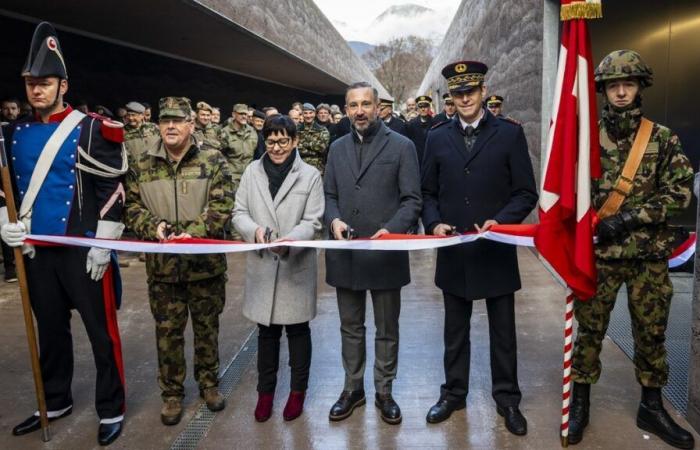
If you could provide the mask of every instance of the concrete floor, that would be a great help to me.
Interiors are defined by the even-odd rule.
[[[228,400],[228,407],[218,415],[198,449],[242,448],[293,449],[392,448],[559,449],[558,430],[560,405],[564,293],[529,249],[519,249],[523,288],[517,295],[520,385],[524,395],[521,408],[529,422],[529,434],[519,438],[507,432],[490,396],[490,373],[488,359],[488,331],[483,301],[477,303],[472,320],[472,372],[467,409],[454,414],[449,421],[433,426],[425,422],[426,411],[437,400],[442,379],[442,340],[443,310],[440,292],[433,285],[434,254],[430,251],[412,253],[412,283],[403,290],[399,371],[393,393],[403,412],[403,424],[394,427],[382,423],[372,401],[341,423],[330,423],[326,415],[342,389],[339,325],[334,290],[322,282],[324,274],[319,274],[319,314],[311,324],[314,349],[310,383],[304,415],[292,422],[283,422],[281,414],[289,389],[289,371],[286,350],[282,352],[278,387],[273,417],[263,425],[255,422],[252,414],[257,399],[255,362],[250,363]],[[34,396],[16,285],[0,285],[0,449],[95,449],[97,421],[93,406],[94,372],[89,345],[79,318],[74,321],[75,358],[74,415],[52,424],[53,440],[45,445],[36,433],[21,437],[11,437],[10,429],[34,410]],[[148,307],[143,263],[134,262],[123,271],[126,297],[119,316],[127,375],[127,417],[123,436],[110,448],[137,449],[168,449],[194,415],[200,404],[190,367],[187,384],[186,415],[177,427],[164,427],[159,420],[160,399],[156,381],[156,361],[153,322]],[[669,448],[662,441],[635,428],[635,417],[639,394],[630,359],[608,338],[603,353],[604,375],[592,394],[593,416],[584,441],[577,449],[646,449]],[[221,348],[222,370],[241,347],[253,327],[240,313],[243,255],[230,255],[227,306],[221,321]],[[368,309],[368,366],[365,383],[369,400],[372,395],[373,330],[370,305]],[[687,423],[667,404],[675,418],[687,428]]]

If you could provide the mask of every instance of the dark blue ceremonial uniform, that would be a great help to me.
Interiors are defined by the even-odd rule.
[[[123,367],[115,310],[115,298],[107,292],[113,291],[109,276],[94,282],[86,271],[87,247],[37,247],[34,258],[25,258],[32,307],[38,324],[41,369],[45,389],[47,408],[50,413],[64,410],[72,405],[71,383],[73,374],[73,352],[70,326],[71,310],[76,309],[80,314],[91,343],[97,372],[95,407],[101,419],[111,419],[123,415],[125,395]],[[98,220],[120,222],[124,203],[123,176],[104,177],[84,172],[76,164],[96,168],[95,161],[118,170],[122,165],[122,126],[95,115],[87,115],[69,134],[57,154],[33,204],[31,215],[31,234],[95,236]],[[65,111],[51,116],[47,124],[30,117],[4,126],[9,167],[18,211],[41,151],[51,135],[72,110],[69,105]],[[79,145],[94,161],[88,161],[78,151]]]
[[[476,130],[476,138],[471,148],[467,147],[464,131],[458,117],[435,126],[428,134],[422,167],[423,223],[429,234],[439,222],[455,226],[458,232],[475,231],[474,224],[482,225],[486,220],[493,219],[502,224],[521,223],[536,205],[537,197],[534,176],[523,128],[507,120],[495,118],[486,109]],[[469,322],[473,300],[486,298],[489,318],[493,389],[493,395],[499,407],[517,406],[520,400],[520,391],[518,387],[513,295],[520,287],[516,250],[514,246],[483,240],[471,243],[438,249],[435,283],[443,291],[445,299],[445,362],[446,382],[442,387],[442,395],[456,402],[463,402],[468,390],[469,368]]]

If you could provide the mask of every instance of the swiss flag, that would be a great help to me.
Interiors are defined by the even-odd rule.
[[[600,178],[599,146],[595,90],[591,50],[587,22],[583,17],[563,21],[556,87],[543,173],[539,206],[539,223],[535,235],[535,244],[538,250],[565,282],[578,299],[588,299],[596,293],[596,273],[593,246],[593,233],[596,214],[591,205],[591,179]],[[562,0],[562,16],[573,7],[595,1],[584,1]]]

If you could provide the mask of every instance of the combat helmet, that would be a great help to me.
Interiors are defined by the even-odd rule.
[[[630,50],[616,50],[607,55],[599,64],[594,73],[594,78],[598,92],[602,92],[606,81],[625,78],[634,77],[638,79],[642,88],[653,86],[653,72],[650,66],[645,63],[637,51]]]

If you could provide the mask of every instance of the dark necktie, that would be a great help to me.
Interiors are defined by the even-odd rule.
[[[465,132],[464,139],[466,148],[468,152],[472,152],[471,151],[476,141],[478,133],[478,129],[469,125],[465,128]]]

